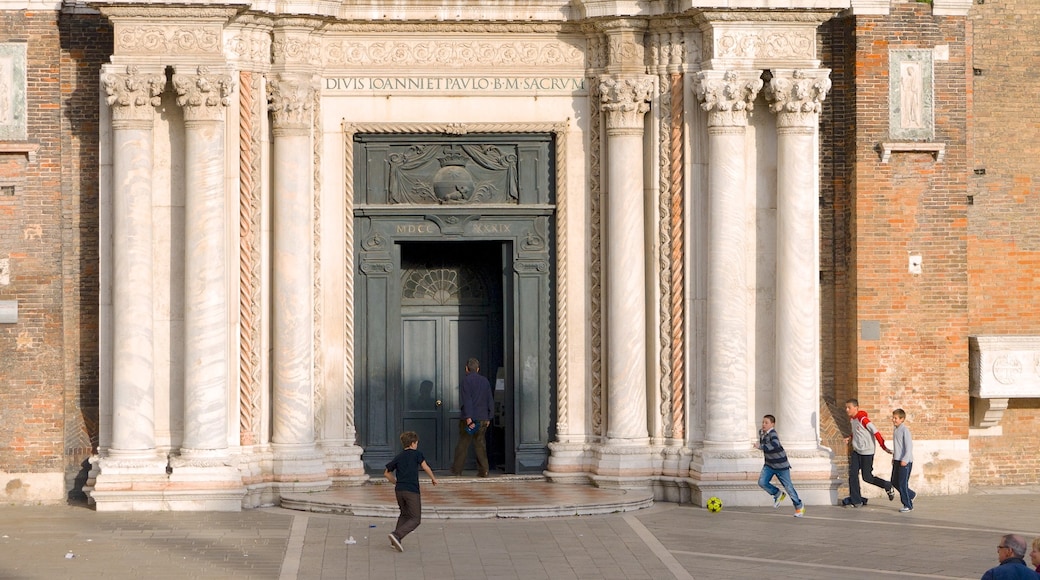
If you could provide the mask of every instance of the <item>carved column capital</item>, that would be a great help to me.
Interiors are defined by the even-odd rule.
[[[822,104],[830,88],[829,69],[793,70],[774,70],[772,78],[765,89],[765,94],[770,110],[778,114],[777,123],[779,128],[798,127],[815,127],[818,121],[818,115],[822,108]]]
[[[137,65],[124,66],[116,65],[104,65],[102,75],[102,83],[107,94],[106,101],[112,108],[113,121],[140,121],[150,123],[155,112],[155,107],[159,106],[166,82],[166,78],[161,70],[142,71]]]
[[[197,66],[192,73],[182,74],[178,72],[173,76],[174,87],[178,94],[177,102],[184,110],[186,121],[207,120],[222,120],[224,108],[229,104],[229,98],[234,90],[235,83],[231,75],[224,70],[215,73],[207,66]]]
[[[616,77],[609,75],[600,76],[599,92],[601,96],[601,110],[607,113],[606,120],[607,130],[611,132],[627,130],[635,130],[642,131],[644,124],[644,115],[650,110],[650,101],[654,88],[654,78],[650,76],[624,77]]]
[[[273,126],[277,130],[309,131],[311,126],[311,118],[313,111],[314,96],[317,89],[317,84],[313,75],[307,74],[281,73],[268,80],[267,88],[268,98],[268,109],[272,115]]]
[[[754,102],[763,85],[759,71],[719,71],[709,70],[698,73],[694,90],[703,110],[708,111],[708,125],[742,127],[747,125],[747,114],[754,109]]]

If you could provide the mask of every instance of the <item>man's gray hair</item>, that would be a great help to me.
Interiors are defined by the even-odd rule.
[[[1014,557],[1021,558],[1025,558],[1027,543],[1024,537],[1016,534],[1009,534],[1002,537],[1002,542],[1008,549],[1012,551]]]
[[[471,372],[476,372],[479,368],[479,363],[478,358],[472,357],[467,360],[466,368]]]

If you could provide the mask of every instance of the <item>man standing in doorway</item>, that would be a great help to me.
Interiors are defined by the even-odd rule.
[[[493,394],[489,381],[479,373],[479,361],[475,358],[470,358],[467,362],[460,395],[461,418],[459,424],[459,439],[455,450],[453,466],[451,470],[452,475],[461,476],[471,442],[475,443],[475,447],[478,470],[478,477],[488,477],[489,467],[487,456],[485,434],[493,414]]]

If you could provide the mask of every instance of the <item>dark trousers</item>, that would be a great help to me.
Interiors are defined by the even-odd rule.
[[[904,507],[913,509],[913,500],[916,496],[916,492],[909,488],[909,479],[912,469],[912,462],[908,462],[906,466],[902,466],[899,461],[892,461],[892,468],[891,481],[893,486],[899,493],[901,502]]]
[[[490,470],[487,455],[485,433],[491,421],[477,421],[479,428],[476,434],[471,435],[466,430],[466,420],[459,419],[459,439],[455,449],[453,466],[451,472],[456,475],[461,474],[467,457],[470,444],[474,444],[479,476],[486,476]]]
[[[395,536],[400,540],[413,531],[421,524],[421,494],[408,491],[396,490],[395,494],[400,510],[400,514],[394,532]]]
[[[849,477],[850,499],[853,504],[859,504],[863,503],[860,486],[860,474],[862,474],[862,478],[865,483],[871,484],[886,490],[892,489],[892,484],[888,481],[884,480],[873,475],[872,470],[874,455],[863,455],[856,452],[852,451],[849,458]]]

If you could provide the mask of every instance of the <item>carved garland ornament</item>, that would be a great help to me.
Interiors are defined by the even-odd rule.
[[[484,66],[583,67],[584,55],[580,48],[564,42],[513,42],[453,41],[330,41],[324,45],[324,65],[329,66],[341,65],[354,66],[435,66],[449,68],[467,68],[478,64]]]
[[[160,54],[200,54],[221,55],[221,30],[219,26],[209,27],[200,26],[171,28],[163,26],[135,26],[120,29],[116,35],[116,54],[137,53]]]

